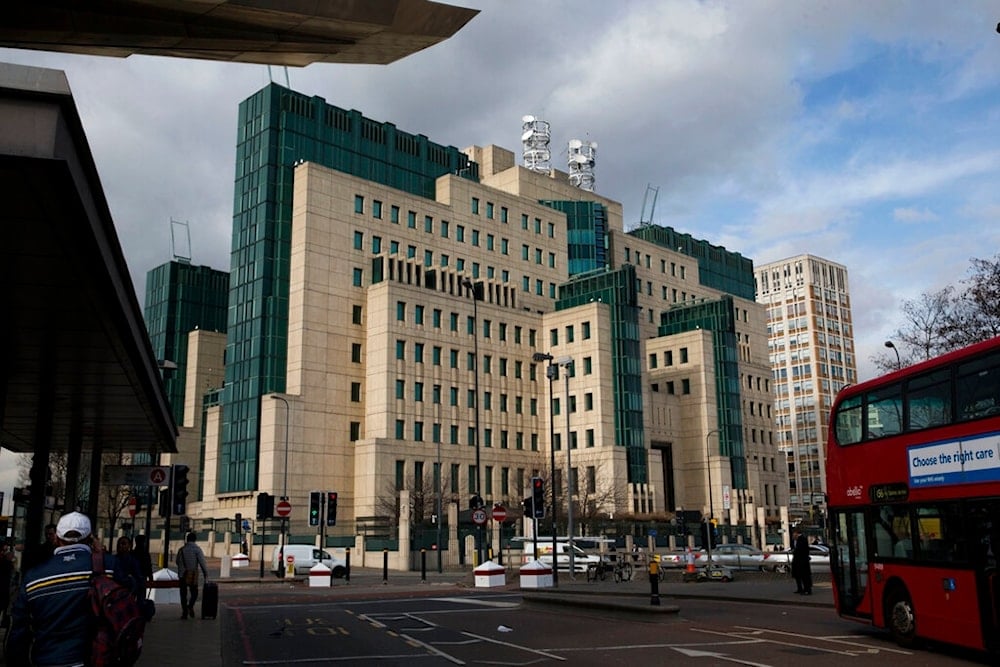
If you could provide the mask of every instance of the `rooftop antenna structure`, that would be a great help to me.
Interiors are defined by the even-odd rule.
[[[283,66],[285,77],[285,87],[291,89],[290,85],[287,66]],[[269,63],[267,66],[269,78],[269,83],[274,83],[274,79],[271,66]]]
[[[583,190],[590,192],[594,191],[595,184],[594,169],[596,161],[597,142],[572,139],[568,143],[568,163],[570,184]]]
[[[653,224],[653,220],[659,189],[658,187],[654,187],[650,184],[648,184],[644,195],[641,215],[640,220],[640,226],[649,226]],[[646,214],[648,201],[650,204],[648,218]],[[652,197],[650,202],[650,196],[652,192]]]
[[[188,221],[180,221],[170,218],[171,232],[171,243],[172,255],[175,261],[186,264],[190,264],[191,260],[191,241]],[[178,251],[178,237],[183,245],[183,250]]]
[[[550,126],[548,122],[526,114],[522,119],[522,133],[523,159],[525,168],[534,172],[547,174],[551,171],[550,162],[551,155],[549,146],[550,142]]]

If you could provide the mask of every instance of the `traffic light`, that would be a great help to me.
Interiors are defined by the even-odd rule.
[[[235,519],[236,533],[238,534],[242,533],[242,513],[235,513]]]
[[[524,498],[522,502],[523,506],[523,511],[524,517],[528,518],[533,516],[533,498],[529,496],[529,497]]]
[[[190,469],[189,466],[182,464],[174,464],[172,476],[172,514],[182,516],[186,514],[186,506],[188,495],[188,486],[189,482],[188,475]]]
[[[338,492],[327,492],[326,524],[328,526],[336,526]]]
[[[165,489],[160,489],[158,503],[158,516],[162,518],[168,517],[170,513],[169,511],[171,506],[170,493],[170,488]]]
[[[540,477],[531,477],[533,509],[533,517],[537,519],[545,517],[545,487],[544,480]]]
[[[321,499],[321,492],[317,491],[312,491],[310,494],[310,500],[308,522],[310,526],[315,527],[320,525]]]
[[[257,520],[264,520],[273,518],[274,498],[270,494],[262,492],[258,494],[257,498],[256,517]]]

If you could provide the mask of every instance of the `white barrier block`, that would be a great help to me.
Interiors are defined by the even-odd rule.
[[[506,585],[505,576],[505,569],[490,559],[474,569],[475,587],[502,587]]]
[[[176,587],[164,588],[147,587],[147,598],[152,600],[157,604],[180,604],[179,582]],[[156,571],[153,575],[154,582],[178,582],[179,577],[175,571],[165,568]]]
[[[240,553],[232,556],[232,561],[231,566],[235,569],[240,568],[244,568],[249,567],[249,557],[245,554]]]
[[[551,567],[537,560],[532,560],[520,568],[519,572],[521,588],[546,588],[553,587],[553,575]]]
[[[318,563],[311,568],[310,567],[309,578],[309,587],[331,587],[331,569],[321,563]]]

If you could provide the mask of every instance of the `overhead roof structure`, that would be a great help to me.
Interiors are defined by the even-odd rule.
[[[15,0],[5,3],[0,29],[0,46],[106,56],[125,57],[137,54],[302,67],[314,63],[388,64],[444,40],[462,28],[479,11],[425,0],[316,0],[309,2],[271,2],[264,0],[76,0]]]
[[[55,70],[0,64],[0,268],[2,272],[0,346],[0,444],[11,451],[30,452],[43,437],[53,452],[93,443],[116,452],[175,452],[176,432],[133,286],[87,140],[64,73]]]

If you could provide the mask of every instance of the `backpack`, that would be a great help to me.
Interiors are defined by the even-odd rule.
[[[106,575],[104,569],[103,554],[94,552],[93,557],[93,571],[88,595],[92,612],[97,620],[97,629],[92,643],[90,667],[128,667],[135,664],[141,653],[144,630],[146,621],[138,602],[130,590]]]

